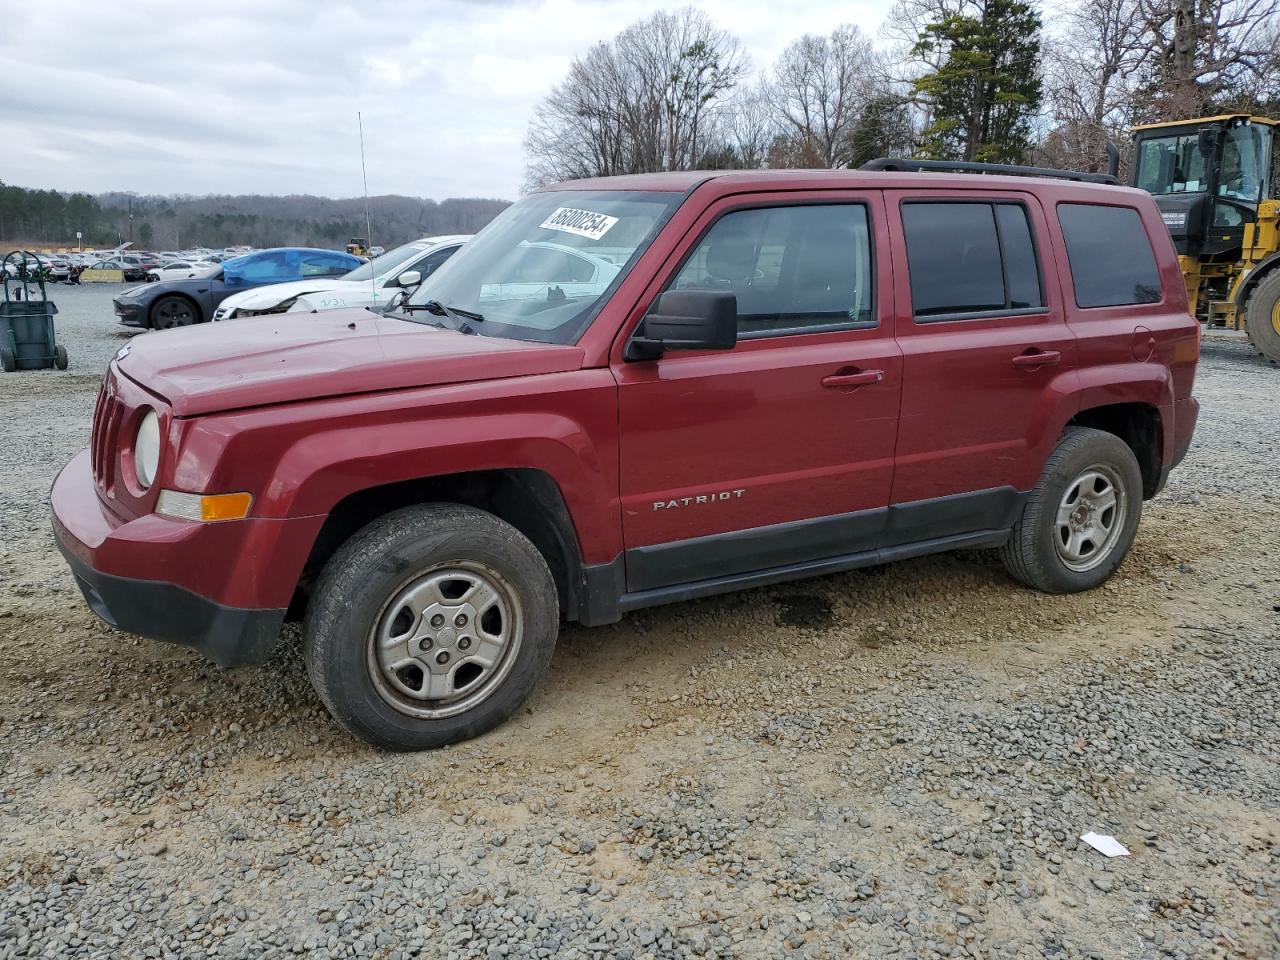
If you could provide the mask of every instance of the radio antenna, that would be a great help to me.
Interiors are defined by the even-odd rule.
[[[377,286],[372,265],[372,256],[370,248],[372,240],[367,182],[367,170],[365,155],[363,135],[362,116],[359,110],[357,114],[359,131],[366,223],[366,250],[370,255],[370,275],[372,302],[376,306],[377,298]]]

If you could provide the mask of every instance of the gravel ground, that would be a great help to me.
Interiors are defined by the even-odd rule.
[[[1162,496],[1148,505],[1134,551],[1112,583],[1088,595],[1049,598],[1015,586],[988,552],[949,555],[635,614],[610,629],[566,629],[548,679],[519,718],[475,742],[424,755],[383,756],[339,734],[308,685],[293,633],[266,668],[224,673],[186,651],[110,631],[86,610],[51,542],[44,498],[56,469],[86,442],[98,375],[126,337],[110,319],[110,289],[55,289],[71,370],[0,375],[4,422],[0,490],[0,957],[662,957],[683,956],[1080,958],[1280,957],[1280,511],[1273,499],[1280,434],[1280,376],[1232,338],[1206,340],[1197,392],[1204,407],[1195,447]],[[1087,829],[1115,835],[1133,855],[1109,861],[1075,839]]]

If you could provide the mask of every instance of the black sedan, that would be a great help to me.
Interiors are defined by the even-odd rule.
[[[120,323],[129,326],[157,329],[168,329],[209,321],[219,303],[231,295],[257,286],[316,277],[340,276],[360,265],[360,259],[345,253],[311,248],[277,248],[257,252],[228,261],[208,276],[151,283],[127,290],[114,300],[114,313]]]

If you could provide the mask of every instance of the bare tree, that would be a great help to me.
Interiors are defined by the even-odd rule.
[[[1050,132],[1038,149],[1042,162],[1071,169],[1098,171],[1105,162],[1105,142],[1124,143],[1135,118],[1137,87],[1151,55],[1140,7],[1143,0],[1081,0],[1057,16],[1060,38],[1048,45],[1045,52],[1046,98],[1051,115]]]
[[[972,15],[980,8],[976,0],[899,0],[891,9],[880,29],[880,36],[888,42],[891,63],[903,74],[895,79],[910,80],[925,69],[937,70],[946,59],[945,51],[938,49],[917,54],[912,53],[928,25],[954,15]]]
[[[696,9],[686,8],[673,12],[660,12],[631,25],[610,42],[598,44],[571,65],[569,74],[536,110],[526,138],[528,186],[577,177],[691,168],[705,152],[715,130],[715,115],[748,68],[740,42]]]
[[[1280,0],[1139,0],[1156,81],[1150,103],[1153,118],[1189,118],[1204,112],[1212,103],[1230,95],[1242,87],[1263,78],[1268,67],[1274,64],[1277,16],[1280,12]]]
[[[735,151],[742,167],[747,168],[757,168],[765,165],[769,146],[777,133],[777,126],[770,100],[770,92],[766,82],[758,81],[752,85],[740,88],[726,105],[725,120],[728,141]]]
[[[855,25],[838,26],[828,37],[806,35],[793,42],[783,53],[775,67],[772,91],[772,103],[781,126],[803,143],[822,166],[831,167],[847,165],[850,136],[863,104],[875,91],[877,62],[871,42]]]

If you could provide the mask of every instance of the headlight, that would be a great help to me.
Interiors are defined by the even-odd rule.
[[[298,297],[294,297],[283,301],[271,307],[256,310],[252,309],[246,309],[238,310],[236,314],[237,318],[264,316],[285,313],[293,306]]]
[[[139,484],[144,488],[149,488],[154,481],[158,470],[161,443],[158,417],[154,410],[149,410],[140,423],[134,445],[134,465]]]

